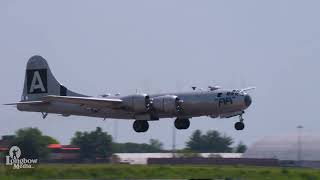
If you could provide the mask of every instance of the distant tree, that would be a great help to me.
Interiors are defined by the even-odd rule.
[[[244,144],[242,144],[244,143],[240,141],[238,145],[235,147],[234,152],[237,153],[243,153],[247,150],[247,146]]]
[[[150,139],[149,144],[144,143],[138,144],[140,143],[114,143],[113,146],[113,152],[118,153],[149,153],[162,152],[163,150],[162,148],[163,144],[158,140],[154,139]]]
[[[50,144],[56,143],[60,143],[57,140],[49,136],[43,135],[41,131],[39,129],[35,128],[26,128],[22,129],[19,129],[16,133],[15,137],[12,142],[12,146],[14,145],[19,147],[21,149],[22,153],[21,152],[21,157],[28,158],[39,158],[44,159],[48,158],[48,157],[50,150],[46,147]]]
[[[163,146],[163,143],[156,139],[150,139],[149,142],[149,146],[150,144],[151,148],[153,148],[157,150],[162,150]]]
[[[85,159],[94,160],[97,158],[100,158],[105,159],[111,156],[112,152],[112,137],[107,132],[103,132],[101,128],[97,127],[95,131],[87,132],[81,132],[77,131],[74,136],[71,140],[71,144],[76,145],[80,147],[80,155],[81,159]]]
[[[59,144],[59,141],[49,136],[46,136],[46,135],[42,137],[44,141],[50,142],[48,143],[50,144]]]
[[[212,152],[220,153],[225,152],[232,152],[232,148],[231,145],[233,144],[233,140],[231,137],[224,135],[220,135],[222,134],[217,131],[213,130],[209,131],[206,134],[202,134],[201,130],[197,130],[191,135],[190,140],[186,142],[186,145],[187,149],[197,152],[205,153]]]
[[[204,141],[203,136],[201,130],[197,130],[195,131],[194,131],[189,140],[189,141],[186,142],[187,148],[188,149],[196,151],[201,151],[204,145]]]

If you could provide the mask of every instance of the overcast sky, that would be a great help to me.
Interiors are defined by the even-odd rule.
[[[58,80],[70,89],[82,93],[95,96],[105,93],[119,93],[123,95],[138,92],[156,93],[170,91],[182,91],[191,90],[190,86],[206,87],[210,85],[219,85],[226,88],[242,88],[246,86],[257,86],[256,90],[252,91],[253,103],[244,116],[247,129],[241,132],[234,130],[234,122],[239,121],[237,117],[228,119],[192,118],[190,129],[177,132],[177,145],[182,148],[190,135],[195,129],[208,130],[218,130],[235,138],[236,142],[242,141],[249,145],[266,136],[296,133],[296,126],[302,124],[306,132],[317,134],[319,129],[320,86],[319,82],[320,52],[320,1],[271,0],[267,1],[171,1],[77,1],[22,1],[2,0],[0,4],[0,77],[1,87],[0,104],[15,102],[20,100],[24,78],[26,61],[33,55],[38,54],[47,59],[53,72]],[[45,133],[56,138],[63,144],[67,144],[75,131],[94,130],[98,125],[113,135],[115,120],[105,120],[94,118],[74,116],[67,118],[51,114],[43,121],[40,113],[31,113],[19,112],[13,107],[1,106],[0,111],[0,135],[13,134],[17,129],[27,127],[37,127]],[[133,121],[118,120],[118,142],[147,142],[151,137],[163,141],[167,149],[171,147],[173,119],[164,119],[160,121],[150,123],[150,130],[146,133],[135,133],[132,128]]]

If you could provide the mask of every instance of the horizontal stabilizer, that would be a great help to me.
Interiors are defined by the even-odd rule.
[[[93,107],[102,107],[115,108],[119,108],[122,104],[122,100],[120,99],[110,99],[102,98],[86,97],[60,96],[50,95],[42,98],[40,98],[44,101],[54,101],[67,103],[76,104]]]

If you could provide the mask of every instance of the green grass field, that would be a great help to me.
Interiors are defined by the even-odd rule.
[[[140,179],[162,178],[166,179],[177,178],[234,178],[246,180],[262,180],[266,179],[271,180],[320,180],[320,170],[299,168],[279,168],[263,167],[241,166],[203,166],[181,165],[177,166],[163,165],[123,165],[101,164],[42,164],[32,169],[24,169],[14,170],[10,167],[0,166],[0,179],[3,180],[28,179],[48,179],[79,178],[84,179],[88,178],[105,179],[110,179],[114,178],[119,179],[123,179],[127,178],[132,179]]]

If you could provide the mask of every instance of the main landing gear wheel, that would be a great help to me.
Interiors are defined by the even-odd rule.
[[[181,130],[184,129],[188,129],[190,125],[190,120],[186,118],[187,119],[183,119],[177,118],[174,123],[174,124],[176,128],[177,129]]]
[[[141,120],[138,120],[134,121],[133,125],[133,129],[137,132],[145,132],[149,129],[149,125],[148,121]]]
[[[242,130],[246,127],[245,126],[243,122],[244,118],[243,120],[242,115],[238,116],[240,117],[240,122],[235,123],[234,127],[235,127],[236,130]]]
[[[243,130],[245,126],[243,122],[238,122],[236,123],[235,124],[235,129],[238,130]]]

